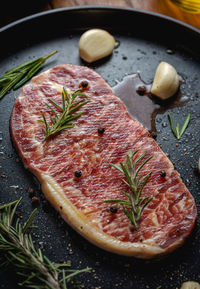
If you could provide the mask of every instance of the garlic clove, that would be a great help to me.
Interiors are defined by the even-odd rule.
[[[80,57],[86,61],[90,63],[105,57],[111,54],[114,48],[115,44],[115,40],[113,36],[111,34],[104,30],[100,29],[89,29],[91,30],[86,31],[81,37],[79,41],[79,49]]]
[[[189,281],[185,282],[182,284],[181,289],[200,289],[200,284],[196,282],[192,281]]]
[[[161,62],[157,67],[153,82],[151,89],[151,93],[164,100],[169,98],[174,95],[177,91],[179,87],[179,77],[174,67],[168,63],[166,62]]]

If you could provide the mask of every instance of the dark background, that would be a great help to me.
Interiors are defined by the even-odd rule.
[[[156,0],[99,0],[36,0],[32,1],[22,0],[2,0],[1,4],[2,3],[0,11],[0,26],[3,26],[11,22],[26,16],[39,12],[53,9],[57,8],[68,7],[75,7],[83,5],[104,5],[125,7],[129,7],[146,11],[150,11],[166,15],[172,17],[199,29],[200,29],[200,14],[192,14],[182,10],[172,2],[169,0],[162,0],[164,1]]]

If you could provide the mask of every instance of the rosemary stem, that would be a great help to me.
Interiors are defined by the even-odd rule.
[[[40,122],[44,123],[46,128],[44,140],[48,139],[51,135],[52,136],[65,129],[69,129],[73,127],[73,121],[78,118],[84,113],[82,112],[76,112],[78,109],[88,103],[90,101],[84,101],[83,98],[77,101],[75,101],[76,97],[80,95],[81,96],[85,98],[86,96],[85,94],[81,93],[79,89],[72,93],[68,94],[65,88],[63,86],[62,97],[62,107],[56,103],[56,102],[51,99],[48,99],[51,104],[57,109],[62,111],[62,112],[59,116],[56,112],[48,103],[46,103],[47,107],[52,111],[50,112],[54,114],[53,118],[50,113],[50,116],[49,114],[50,122],[51,123],[48,123],[44,114],[42,114],[43,120],[37,120]]]
[[[9,221],[9,225],[7,229],[6,227],[6,232],[11,242],[15,244],[16,246],[17,247],[32,261],[34,265],[34,267],[37,267],[42,274],[43,274],[47,281],[51,284],[53,288],[58,289],[62,289],[59,284],[57,280],[54,279],[52,275],[51,275],[43,264],[28,250],[24,247],[24,235],[22,234],[19,239],[13,237],[10,233],[10,227],[11,225]]]
[[[57,53],[57,50],[56,50],[52,52],[46,56],[43,57],[44,61],[45,61],[52,56]]]
[[[120,162],[121,167],[114,165],[116,164],[109,164],[116,169],[125,176],[126,180],[123,179],[123,182],[129,187],[129,192],[122,191],[123,195],[125,195],[128,200],[120,199],[112,199],[104,200],[105,203],[114,203],[121,204],[123,208],[124,214],[128,217],[135,228],[137,230],[139,226],[139,222],[142,213],[144,209],[149,203],[152,199],[152,197],[141,197],[141,193],[149,178],[151,174],[151,171],[143,177],[138,175],[141,170],[145,165],[153,156],[150,156],[144,160],[146,153],[142,153],[136,160],[133,160],[133,156],[139,151],[132,151],[130,155],[127,154],[125,163]],[[142,162],[137,168],[136,164],[140,161]]]
[[[17,66],[8,71],[3,75],[0,78],[0,100],[8,91],[9,93],[10,89],[16,90],[17,89],[23,85],[37,73],[47,59],[56,53],[58,51],[53,51],[47,55],[33,60],[28,61]]]
[[[24,224],[21,224],[19,218],[15,219],[16,213],[16,209],[21,199],[5,204],[0,205],[0,267],[12,265],[16,270],[16,274],[20,276],[21,280],[18,284],[24,288],[59,289],[68,288],[68,282],[70,285],[74,277],[80,273],[87,272],[92,268],[87,268],[80,270],[68,269],[69,264],[57,263],[52,262],[43,254],[41,249],[35,247],[30,233],[26,233],[27,230],[34,228],[31,224],[36,211],[34,209]],[[14,208],[10,207],[14,205]],[[62,278],[63,275],[64,281]]]

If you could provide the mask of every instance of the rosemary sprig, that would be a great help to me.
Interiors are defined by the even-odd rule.
[[[181,129],[181,130],[180,132],[180,127],[179,122],[176,126],[176,128],[174,128],[174,126],[171,114],[169,112],[168,115],[169,120],[171,128],[171,129],[173,133],[176,137],[178,139],[180,139],[183,134],[185,131],[189,123],[190,119],[190,113],[188,113]]]
[[[138,223],[141,217],[142,213],[144,209],[154,197],[141,197],[141,193],[151,174],[151,171],[144,176],[138,176],[139,172],[144,166],[152,157],[151,155],[143,161],[138,167],[137,163],[145,157],[146,153],[142,153],[134,162],[132,157],[139,151],[132,151],[131,154],[126,156],[126,160],[124,164],[120,161],[120,167],[115,165],[111,163],[110,165],[116,169],[120,172],[125,176],[126,180],[123,179],[123,182],[130,188],[130,192],[126,192],[122,191],[122,193],[126,196],[127,200],[119,199],[112,199],[104,200],[105,203],[115,203],[119,204],[123,206],[123,210],[125,214],[130,220],[134,226],[137,231],[139,225]]]
[[[48,99],[51,104],[56,108],[62,112],[59,117],[58,115],[54,109],[48,104],[46,104],[51,111],[54,115],[54,118],[50,116],[51,123],[50,124],[48,123],[44,114],[42,114],[43,120],[37,120],[40,122],[44,123],[46,128],[45,135],[45,139],[46,139],[62,130],[71,128],[73,127],[72,122],[75,118],[76,119],[81,116],[84,112],[81,112],[74,114],[75,111],[89,102],[90,101],[83,101],[83,99],[80,100],[75,102],[76,97],[80,95],[86,98],[86,94],[81,93],[81,89],[79,89],[74,92],[70,94],[68,94],[68,93],[64,87],[63,86],[62,97],[62,107],[55,102],[51,99],[50,98]]]
[[[46,60],[57,52],[58,51],[54,51],[49,54],[43,57],[28,61],[22,64],[21,64],[7,72],[2,76],[0,78],[0,99],[11,89],[15,90],[22,86],[24,84],[36,74]]]
[[[22,225],[19,221],[19,217],[16,221],[16,210],[21,199],[12,202],[7,204],[0,205],[0,263],[2,267],[10,265],[15,267],[17,273],[20,277],[19,285],[27,288],[56,289],[69,289],[70,282],[72,281],[75,276],[81,273],[87,272],[92,269],[88,268],[80,270],[73,270],[69,268],[70,264],[60,263],[53,263],[45,256],[43,254],[40,248],[36,249],[32,240],[31,234],[26,232],[33,227],[31,225],[34,216],[36,213],[37,209],[33,210],[27,221]]]

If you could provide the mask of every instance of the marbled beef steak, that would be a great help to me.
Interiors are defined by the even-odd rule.
[[[194,200],[170,161],[142,125],[128,114],[125,106],[119,98],[113,95],[113,91],[100,75],[89,68],[67,64],[54,67],[33,78],[31,82],[23,87],[20,94],[15,103],[10,124],[13,141],[25,165],[40,181],[44,195],[71,226],[91,242],[104,249],[115,253],[142,258],[149,258],[170,252],[182,244],[185,239],[190,233],[194,225],[197,213]],[[146,157],[153,156],[151,160],[141,169],[141,175],[153,171],[142,193],[145,196],[153,196],[153,199],[144,210],[140,222],[139,230],[134,229],[130,221],[125,215],[120,205],[116,213],[109,211],[110,204],[102,202],[107,199],[125,198],[121,190],[128,191],[128,187],[122,180],[123,175],[109,164],[118,164],[125,161],[126,155],[132,150],[139,150],[134,158],[145,151]],[[87,81],[89,85],[84,88],[87,98],[90,102],[80,109],[85,113],[74,122],[74,128],[62,131],[53,137],[44,140],[45,131],[45,124],[38,122],[44,112],[49,123],[51,111],[46,105],[48,97],[58,103],[62,103],[61,95],[63,86],[72,91],[78,89],[82,81]],[[81,176],[75,177],[75,171],[81,171]],[[99,133],[98,128],[104,128],[104,132]],[[162,170],[166,175],[161,175]]]

